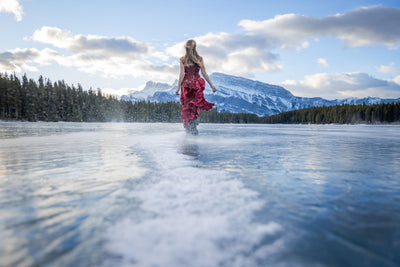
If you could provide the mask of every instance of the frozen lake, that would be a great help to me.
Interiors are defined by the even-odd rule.
[[[0,266],[244,266],[400,266],[400,126],[276,125],[239,125],[203,124],[199,126],[200,135],[195,137],[186,136],[180,124],[122,124],[54,123],[0,123]]]

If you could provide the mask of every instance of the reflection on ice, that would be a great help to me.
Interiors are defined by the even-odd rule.
[[[232,177],[225,171],[195,167],[192,156],[198,157],[198,140],[181,138],[181,134],[174,134],[158,136],[153,135],[151,139],[143,138],[140,147],[145,150],[152,165],[151,182],[146,182],[127,192],[125,197],[134,199],[141,204],[139,210],[117,223],[107,231],[108,242],[107,247],[114,253],[122,256],[121,261],[114,263],[107,263],[107,265],[129,265],[134,263],[138,266],[254,266],[259,261],[265,261],[283,246],[283,240],[277,235],[283,229],[280,225],[274,222],[263,224],[253,222],[255,212],[263,206],[263,202],[255,191],[247,189],[242,182]],[[178,153],[174,144],[167,140],[175,140],[180,146],[182,154]]]
[[[182,140],[180,148],[180,152],[185,155],[191,156],[197,159],[199,155],[199,147],[195,138],[191,137],[187,137]]]
[[[233,125],[203,124],[199,126],[200,136],[186,136],[180,124],[136,124],[56,123],[0,123],[0,266],[273,266],[396,266],[400,264],[399,244],[400,184],[400,132],[398,126],[278,125]]]

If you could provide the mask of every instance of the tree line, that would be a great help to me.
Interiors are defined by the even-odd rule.
[[[400,122],[400,103],[395,103],[367,105],[365,103],[361,105],[350,105],[348,104],[333,106],[314,107],[286,112],[267,117],[261,119],[262,123],[290,123],[297,124],[301,123],[322,124],[336,123],[339,124],[356,124],[363,123],[367,124],[388,123]]]
[[[177,103],[162,103],[158,104],[143,101],[134,103],[127,101],[118,100],[115,96],[103,94],[100,89],[95,91],[91,89],[87,91],[83,90],[80,84],[70,86],[63,81],[52,82],[40,76],[38,80],[28,79],[25,74],[20,80],[16,75],[0,74],[0,120],[39,121],[48,121],[52,122],[61,121],[84,122],[143,122],[164,121],[175,122],[179,121],[179,108]]]
[[[0,74],[0,120],[43,121],[104,122],[180,122],[180,103],[176,102],[158,103],[143,101],[134,102],[121,100],[111,95],[105,95],[99,90],[83,90],[80,84],[70,86],[63,81],[52,82],[40,76],[38,80],[28,79],[24,74],[21,80],[15,75]],[[390,104],[366,105],[344,105],[325,107],[316,107],[286,112],[267,117],[259,117],[255,114],[241,113],[219,113],[216,108],[205,112],[201,111],[201,122],[206,123],[337,123],[341,124],[364,123],[391,123],[400,121],[400,102]]]

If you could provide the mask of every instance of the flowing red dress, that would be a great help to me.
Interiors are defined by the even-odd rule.
[[[184,77],[181,86],[181,94],[180,101],[182,106],[181,111],[181,119],[183,119],[183,125],[185,128],[190,126],[189,120],[194,120],[200,118],[200,109],[205,110],[210,110],[214,104],[206,101],[204,97],[205,82],[203,78],[201,78],[199,74],[200,66],[193,64],[195,65],[184,66]],[[183,64],[183,57],[181,60]]]

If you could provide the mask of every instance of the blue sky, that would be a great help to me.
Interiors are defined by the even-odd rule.
[[[246,77],[264,82],[283,86],[297,96],[320,96],[328,99],[372,96],[390,98],[400,98],[400,62],[399,58],[400,34],[400,1],[351,0],[341,1],[297,1],[293,0],[267,1],[206,0],[200,1],[134,1],[122,0],[110,1],[0,0],[0,22],[2,35],[0,45],[0,71],[22,75],[27,72],[28,77],[37,79],[40,74],[54,81],[62,79],[71,84],[81,83],[84,89],[99,88],[106,92],[120,94],[135,90],[140,90],[148,80],[172,83],[178,78],[178,59],[183,53],[183,43],[191,37],[198,42],[198,51],[204,57],[208,73],[219,72]]]

